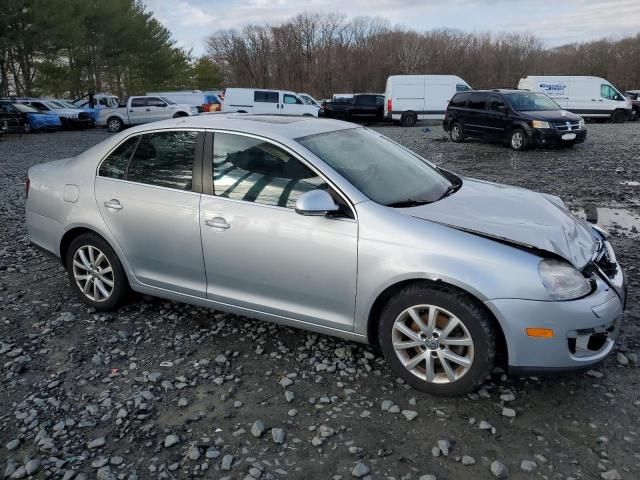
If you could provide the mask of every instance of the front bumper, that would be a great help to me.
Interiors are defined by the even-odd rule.
[[[622,270],[618,265],[616,274],[609,276],[601,271],[594,275],[595,287],[592,293],[580,299],[569,301],[540,301],[516,299],[496,299],[484,302],[497,318],[502,328],[507,343],[509,371],[513,373],[540,373],[557,371],[578,370],[589,368],[605,359],[613,349],[622,324],[626,299],[626,282]],[[551,338],[542,338],[527,336],[526,328],[543,328],[552,329],[555,335]]]
[[[587,130],[583,128],[573,131],[558,131],[554,129],[541,129],[533,128],[529,134],[531,143],[537,146],[553,146],[570,145],[584,142],[587,135]],[[571,136],[576,135],[572,139],[566,136]]]

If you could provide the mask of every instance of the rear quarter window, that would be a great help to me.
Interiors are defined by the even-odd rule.
[[[469,99],[468,104],[468,108],[473,109],[480,110],[484,110],[488,99],[488,95],[484,93],[471,93]]]
[[[138,142],[140,138],[139,135],[128,139],[121,144],[106,157],[100,166],[98,174],[103,177],[118,179],[124,179],[128,164]]]

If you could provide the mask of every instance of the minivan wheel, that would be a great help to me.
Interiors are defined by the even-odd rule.
[[[115,253],[108,243],[95,234],[88,233],[76,237],[71,243],[67,252],[66,265],[70,282],[76,293],[83,302],[101,311],[106,311],[114,309],[124,301],[128,291],[128,282],[122,266]]]
[[[400,122],[403,127],[412,127],[416,125],[417,121],[417,117],[415,113],[411,112],[407,112],[402,114]]]
[[[454,123],[451,127],[449,132],[451,141],[458,143],[462,142],[463,140],[462,126],[458,123]]]
[[[613,123],[625,123],[627,118],[627,113],[623,110],[617,110],[612,114],[611,121]]]
[[[465,394],[479,387],[490,372],[494,363],[496,341],[492,323],[487,313],[466,294],[445,288],[419,284],[404,288],[388,302],[381,315],[379,329],[379,342],[383,353],[393,371],[410,385],[418,390],[437,395],[449,396]]]
[[[525,132],[521,129],[515,129],[511,134],[510,141],[510,145],[513,150],[520,151],[527,149],[527,138]]]

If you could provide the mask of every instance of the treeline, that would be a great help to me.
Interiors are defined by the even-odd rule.
[[[211,35],[206,41],[208,56],[221,68],[224,85],[269,88],[282,88],[311,93],[319,98],[338,92],[383,92],[387,76],[395,74],[458,74],[475,88],[516,87],[521,76],[532,74],[592,75],[606,77],[621,89],[640,88],[640,35],[619,40],[601,40],[547,49],[541,39],[528,34],[492,33],[473,34],[451,29],[443,29],[421,32],[392,28],[388,22],[379,18],[361,17],[349,21],[342,14],[302,14],[278,26],[260,25],[247,26],[240,31],[222,30]]]
[[[90,91],[106,91],[121,96],[143,93],[152,89],[197,88],[215,88],[220,80],[219,73],[210,60],[203,58],[194,61],[189,52],[176,46],[171,34],[146,8],[143,2],[134,0],[0,0],[0,95],[48,95],[78,97]]]

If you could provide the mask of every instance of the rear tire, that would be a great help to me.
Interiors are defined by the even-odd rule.
[[[402,114],[400,122],[403,127],[412,127],[416,125],[417,121],[417,115],[413,112],[406,112]]]
[[[521,151],[525,150],[528,146],[528,142],[526,134],[523,129],[516,129],[512,131],[510,138],[509,144],[512,149],[516,151]]]
[[[617,110],[612,114],[611,118],[611,122],[614,123],[625,123],[627,119],[627,113],[623,110]]]
[[[129,291],[129,286],[125,272],[116,254],[109,244],[101,237],[93,233],[85,233],[75,238],[70,244],[65,262],[71,285],[82,302],[100,311],[107,311],[112,310],[123,303]]]
[[[464,139],[462,126],[460,123],[456,122],[451,125],[450,131],[449,129],[449,134],[451,141],[455,143],[459,143],[463,142]]]
[[[451,396],[466,394],[478,388],[489,374],[494,366],[496,339],[492,321],[487,312],[470,297],[464,293],[441,286],[433,286],[425,284],[416,284],[404,288],[387,303],[380,318],[379,329],[379,341],[382,352],[394,373],[418,390],[436,395]],[[422,322],[422,327],[416,322],[416,317]]]
[[[189,115],[183,112],[178,112],[172,116],[174,117],[172,118],[177,118],[186,117]]]
[[[108,130],[113,133],[116,133],[121,131],[124,127],[123,121],[116,117],[113,117],[108,119],[107,124]]]

